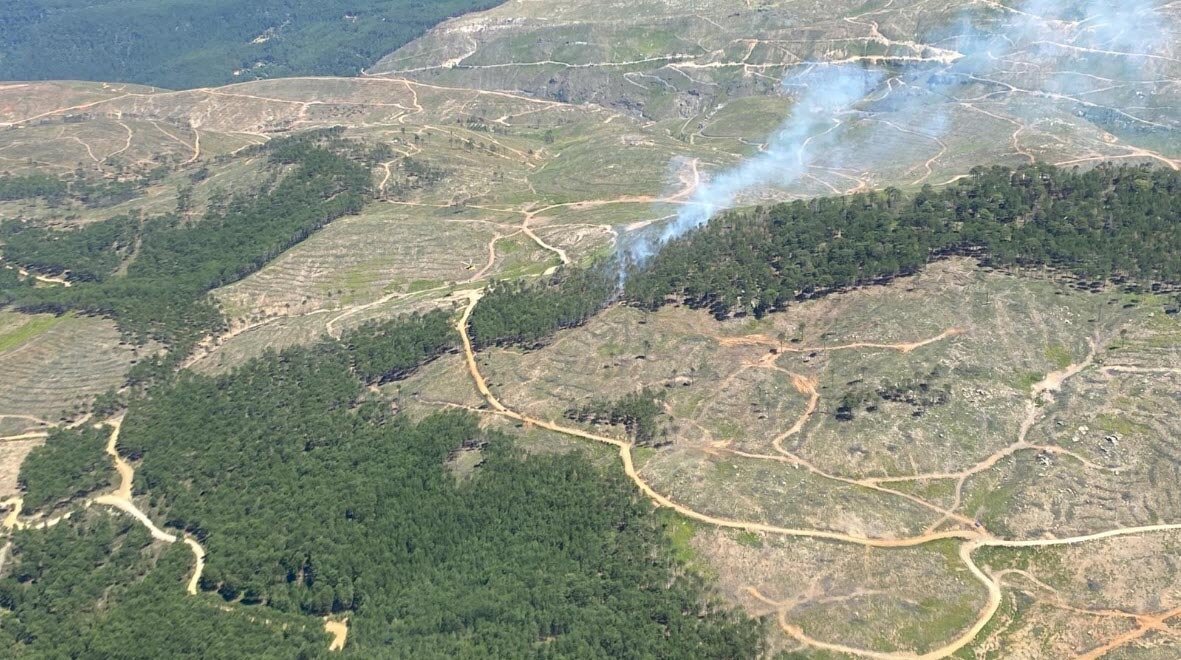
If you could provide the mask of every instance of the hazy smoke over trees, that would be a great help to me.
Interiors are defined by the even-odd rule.
[[[664,242],[680,236],[739,203],[744,193],[768,187],[783,187],[799,181],[820,158],[826,165],[887,163],[893,157],[900,130],[936,140],[948,130],[950,108],[961,99],[956,92],[972,85],[995,84],[1032,98],[1035,103],[1072,102],[1131,124],[1173,131],[1175,121],[1145,120],[1126,111],[1087,101],[1086,96],[1122,80],[1143,83],[1154,60],[1169,60],[1174,43],[1167,23],[1150,0],[1028,0],[947,26],[938,44],[960,54],[953,63],[937,62],[891,70],[852,64],[809,63],[783,79],[783,91],[794,100],[790,116],[768,141],[764,150],[702,183],[669,223],[653,231],[624,235],[619,252],[625,263],[641,264]],[[875,105],[888,103],[890,122],[864,121],[857,140],[848,140],[844,127],[866,118]],[[989,79],[1002,70],[1026,87]]]

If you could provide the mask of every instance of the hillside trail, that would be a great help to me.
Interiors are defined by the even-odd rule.
[[[831,643],[809,637],[801,628],[787,622],[784,611],[780,613],[780,624],[785,633],[809,647],[879,660],[934,660],[950,656],[969,645],[992,621],[1002,602],[1001,584],[997,578],[975,563],[971,554],[982,547],[1033,548],[1068,546],[1114,538],[1160,532],[1181,531],[1181,523],[1166,523],[1113,529],[1090,534],[1067,537],[1019,540],[998,538],[981,530],[929,530],[917,536],[894,538],[874,538],[827,530],[788,528],[756,522],[722,518],[703,513],[675,502],[654,490],[639,474],[634,465],[631,442],[584,431],[525,415],[506,406],[493,394],[479,368],[469,333],[468,324],[471,314],[484,294],[482,290],[456,292],[455,296],[466,296],[468,302],[455,326],[461,338],[467,368],[477,389],[491,409],[485,411],[569,436],[593,441],[617,447],[625,473],[646,497],[658,507],[670,509],[689,519],[719,527],[786,536],[803,537],[884,549],[914,547],[944,540],[959,541],[958,557],[970,573],[986,590],[986,601],[972,625],[946,644],[923,654],[908,652],[883,652]],[[1094,361],[1096,344],[1092,342],[1092,351],[1086,360],[1049,374],[1033,388],[1031,400],[1059,389],[1066,379],[1082,371]],[[897,344],[858,343],[857,347],[892,348],[909,352],[934,340]],[[1146,620],[1139,635],[1181,613],[1180,608]],[[1136,638],[1114,640],[1109,646],[1114,648]],[[943,333],[939,338],[960,334],[954,327]],[[1107,651],[1099,648],[1099,656]]]
[[[0,443],[40,439],[47,438],[49,434],[47,431],[32,431],[8,436],[0,436]]]
[[[46,426],[55,426],[57,423],[38,417],[25,414],[6,414],[0,414],[0,419],[22,419],[37,425]]]
[[[63,275],[46,275],[39,273],[35,273],[20,266],[17,271],[21,277],[26,278],[32,277],[36,281],[44,284],[57,285],[67,287],[72,287],[73,283]]]
[[[131,501],[132,493],[132,484],[134,477],[134,468],[117,452],[117,444],[123,421],[123,415],[110,421],[111,432],[105,450],[112,460],[120,479],[119,484],[111,494],[115,498]]]
[[[478,390],[495,414],[559,433],[610,445],[618,448],[625,473],[647,497],[659,506],[672,509],[691,519],[722,527],[792,536],[799,536],[844,541],[872,547],[909,547],[943,539],[974,539],[981,535],[977,532],[958,530],[936,532],[914,537],[892,538],[877,538],[852,535],[834,531],[791,528],[755,522],[728,519],[702,513],[675,502],[654,490],[638,473],[635,467],[630,442],[581,430],[522,414],[507,407],[492,393],[479,369],[468,331],[468,322],[471,313],[483,295],[482,291],[461,292],[466,294],[469,302],[456,325],[460,334],[468,370]]]
[[[1166,622],[1181,615],[1181,607],[1177,607],[1155,615],[1136,615],[1137,628],[1117,636],[1106,643],[1079,656],[1076,660],[1094,660],[1103,656],[1114,650],[1143,637],[1151,632],[1159,632],[1169,634],[1174,632]]]
[[[574,262],[565,249],[552,244],[538,235],[531,224],[540,216],[556,209],[582,210],[615,204],[646,203],[692,204],[688,200],[700,185],[702,178],[697,157],[685,160],[685,165],[678,174],[680,188],[667,196],[623,195],[618,197],[551,204],[536,208],[517,209],[476,206],[471,207],[500,213],[521,214],[521,224],[504,226],[514,228],[515,232],[508,234],[494,234],[487,244],[488,255],[486,263],[469,278],[458,283],[460,286],[477,283],[486,278],[495,265],[496,257],[495,245],[501,240],[523,233],[540,248],[555,255],[563,266]],[[365,311],[386,304],[395,299],[444,292],[453,287],[444,285],[412,293],[392,292],[368,302],[336,310],[320,309],[301,316],[325,313],[338,312],[325,323],[325,333],[338,340],[341,336],[340,323]],[[195,351],[181,364],[181,369],[188,368],[209,356],[221,343],[238,335],[287,317],[277,316],[262,321],[234,327],[219,335],[206,336],[199,344],[200,351]],[[389,201],[394,204],[437,208],[448,208],[444,205]],[[542,275],[552,274],[557,267],[550,267]],[[389,172],[387,167],[381,186],[388,178]],[[448,295],[460,295],[462,291],[455,291]],[[407,89],[413,90],[408,81]]]
[[[329,313],[335,310],[325,309],[317,309],[298,316],[271,316],[259,321],[242,324],[231,323],[231,327],[220,334],[209,334],[198,341],[192,351],[178,367],[178,371],[188,369],[211,356],[221,344],[240,335],[287,319],[304,318]]]
[[[520,230],[541,247],[556,254],[564,266],[572,262],[565,251],[542,240],[532,230],[530,224],[540,215],[556,209],[583,210],[618,204],[694,204],[689,199],[702,183],[698,157],[685,160],[685,166],[677,175],[682,187],[675,192],[664,196],[636,195],[624,195],[614,198],[576,201],[552,204],[539,208],[525,210]],[[629,224],[626,229],[631,230],[647,226],[648,221]]]
[[[782,342],[762,334],[756,334],[733,337],[717,337],[718,344],[724,346],[762,345],[774,347],[778,352],[801,353],[824,352],[853,349],[875,349],[894,350],[904,353],[909,353],[920,348],[963,334],[964,329],[956,327],[952,327],[935,336],[921,341],[900,343],[856,342],[828,346],[824,345],[805,347],[800,347],[790,343]]]
[[[769,353],[756,361],[745,365],[722,382],[716,389],[723,393],[733,379],[750,368],[764,368],[779,371],[788,375],[796,391],[809,397],[805,409],[790,428],[774,437],[770,442],[777,455],[758,454],[730,448],[731,441],[725,439],[712,443],[703,450],[709,453],[724,453],[749,459],[778,462],[805,469],[810,473],[823,479],[904,499],[941,515],[939,522],[927,529],[931,532],[944,521],[954,520],[968,528],[983,532],[984,528],[974,520],[911,494],[860,479],[832,474],[783,447],[783,441],[800,433],[818,409],[820,399],[818,379],[793,372],[775,364],[781,355],[777,351]],[[896,350],[914,350],[908,347],[930,344],[934,340],[895,345]],[[801,352],[811,352],[804,348],[792,347]],[[947,331],[939,337],[947,336]],[[694,425],[700,426],[695,420]]]
[[[556,246],[538,236],[531,224],[539,215],[560,208],[584,209],[620,203],[654,203],[658,202],[679,203],[695,191],[701,180],[697,159],[689,159],[689,174],[680,176],[683,187],[668,197],[628,196],[606,199],[559,203],[522,211],[515,211],[511,209],[488,209],[496,212],[521,213],[522,219],[520,225],[507,225],[516,228],[516,232],[507,235],[495,234],[487,245],[488,259],[484,266],[461,284],[473,284],[484,279],[495,264],[495,243],[518,233],[524,234],[540,248],[557,256],[561,265],[570,265],[573,261],[565,249]],[[380,306],[398,298],[441,292],[451,288],[445,285],[412,293],[391,292],[369,302],[342,309],[326,323],[325,330],[329,336],[339,339],[341,335],[338,323],[369,309]],[[273,322],[284,317],[275,317],[264,321],[235,328],[215,337],[208,337],[202,342],[205,352],[188,357],[181,368],[186,368],[207,357],[217,344],[250,330]],[[334,310],[317,310],[306,315],[329,312]],[[549,268],[544,274],[551,274],[556,268]],[[405,202],[394,202],[399,204],[418,205]],[[456,291],[451,295],[460,295],[462,291]]]
[[[206,552],[196,539],[186,534],[176,535],[165,531],[156,525],[131,499],[135,468],[118,453],[117,444],[124,417],[120,416],[106,422],[111,431],[105,450],[112,460],[120,481],[113,491],[84,501],[83,505],[87,507],[93,504],[108,506],[130,515],[147,528],[152,538],[171,544],[180,541],[189,547],[195,558],[194,569],[186,584],[186,593],[194,596],[199,593],[201,577],[204,571]],[[46,520],[21,521],[22,500],[18,497],[0,502],[0,507],[12,507],[2,522],[4,530],[9,532],[19,529],[44,529],[70,517],[74,511]],[[333,620],[325,618],[324,623],[325,632],[331,636],[330,651],[342,650],[347,640],[349,619]],[[10,543],[0,549],[0,569],[3,565]]]
[[[1099,349],[1098,338],[1091,338],[1089,342],[1089,350],[1085,359],[1077,363],[1072,363],[1058,370],[1049,373],[1031,387],[1025,406],[1025,414],[1020,425],[1017,438],[1013,443],[995,452],[977,464],[956,475],[935,478],[955,478],[956,482],[952,510],[958,509],[963,501],[963,490],[969,478],[992,468],[1000,461],[1020,451],[1034,450],[1047,454],[1064,455],[1072,457],[1089,469],[1100,470],[1108,469],[1088,460],[1084,457],[1067,449],[1053,445],[1036,445],[1028,441],[1029,432],[1042,416],[1043,406],[1053,402],[1052,393],[1060,391],[1066,381],[1093,364]]]
[[[124,417],[119,415],[106,423],[112,429],[105,451],[111,458],[119,477],[119,484],[112,492],[96,497],[94,503],[113,507],[132,516],[147,528],[152,537],[171,544],[181,540],[189,547],[195,558],[194,572],[187,585],[187,592],[192,595],[196,595],[198,585],[204,566],[205,551],[197,541],[190,537],[171,534],[156,526],[144,512],[136,506],[132,500],[132,489],[134,477],[134,467],[118,453],[117,444]]]
[[[195,539],[187,536],[179,537],[160,528],[132,501],[132,488],[135,469],[118,453],[117,444],[124,417],[120,416],[105,422],[111,431],[105,450],[106,454],[111,457],[119,482],[112,491],[83,501],[83,505],[87,507],[93,504],[108,506],[128,514],[145,526],[153,538],[170,544],[182,540],[192,550],[195,560],[194,572],[187,584],[187,593],[197,594],[198,585],[204,566],[205,551]],[[20,518],[23,503],[22,498],[17,497],[1,502],[0,506],[12,507],[1,524],[6,530],[47,528],[73,515],[73,510],[57,517],[43,520],[35,517],[23,522]]]
[[[1181,375],[1181,367],[1139,367],[1123,365],[1106,365],[1099,368],[1100,372],[1110,375],[1111,372],[1120,373],[1147,374],[1174,374]]]
[[[789,622],[787,616],[788,611],[785,607],[778,610],[778,623],[783,632],[802,644],[816,649],[878,660],[937,660],[948,657],[966,647],[991,622],[1001,603],[1003,596],[999,581],[976,565],[971,556],[972,552],[981,545],[982,541],[970,541],[960,545],[958,555],[975,579],[985,586],[987,593],[987,600],[972,625],[953,640],[944,645],[921,654],[907,651],[885,652],[870,650],[818,640],[806,634],[802,627]],[[777,604],[752,586],[747,591],[767,604]]]

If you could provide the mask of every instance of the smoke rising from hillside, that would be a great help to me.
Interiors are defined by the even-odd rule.
[[[732,208],[741,193],[755,186],[790,182],[804,173],[812,162],[814,153],[826,143],[831,142],[831,130],[837,126],[837,117],[879,84],[883,73],[846,65],[838,66],[818,65],[812,69],[793,78],[791,83],[807,89],[794,108],[791,116],[770,139],[765,151],[720,174],[697,189],[672,222],[666,225],[658,237],[640,236],[628,248],[628,257],[634,262],[642,262],[650,256],[658,245],[681,235],[705,223],[716,213]]]
[[[619,250],[625,262],[641,265],[660,245],[706,223],[711,217],[734,207],[745,192],[771,186],[786,186],[799,180],[820,159],[828,166],[850,164],[867,169],[871,163],[890,163],[907,132],[937,140],[952,126],[948,113],[957,90],[969,84],[989,84],[988,77],[1018,59],[1050,66],[1030,66],[1005,73],[1021,76],[1022,84],[1031,85],[1031,98],[1050,103],[1067,95],[1090,94],[1117,78],[1140,73],[1148,56],[1171,49],[1172,38],[1151,0],[1127,0],[1117,3],[1106,0],[1028,0],[1008,10],[998,10],[986,30],[965,19],[941,44],[951,43],[962,56],[955,63],[910,68],[893,75],[852,65],[815,64],[783,81],[783,88],[797,97],[790,116],[768,142],[765,150],[703,182],[671,222],[658,233],[639,232],[624,237]],[[881,105],[890,122],[869,122],[868,137],[853,142],[842,138],[842,118],[857,118],[864,109]],[[1079,99],[1082,107],[1113,111],[1132,123],[1139,119],[1122,111]]]

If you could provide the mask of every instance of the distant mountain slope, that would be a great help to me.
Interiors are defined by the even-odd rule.
[[[434,0],[426,3],[407,0],[258,0],[248,3],[225,0],[97,0],[82,3],[76,0],[12,0],[0,4],[0,80],[77,79],[144,83],[174,89],[222,84],[233,81],[296,75],[352,75],[451,16],[498,5],[503,0]]]

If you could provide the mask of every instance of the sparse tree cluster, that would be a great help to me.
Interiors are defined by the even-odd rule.
[[[329,130],[276,141],[269,147],[270,163],[284,172],[276,182],[252,196],[242,195],[211,205],[206,215],[195,223],[173,215],[149,218],[141,222],[122,217],[88,225],[85,229],[49,231],[14,222],[3,225],[5,259],[42,270],[67,271],[75,286],[38,288],[8,286],[0,292],[0,298],[10,298],[22,311],[59,313],[70,310],[114,316],[125,333],[139,340],[154,339],[175,347],[171,359],[184,355],[193,340],[222,326],[222,315],[206,295],[211,290],[244,278],[336,218],[358,212],[370,197],[372,183],[368,167],[338,152],[350,149]],[[147,360],[138,365],[140,373],[155,368]],[[113,274],[122,262],[126,272]]]
[[[939,370],[937,369],[924,376],[917,376],[899,380],[883,379],[876,387],[859,382],[850,383],[850,389],[843,394],[834,413],[834,417],[840,421],[850,421],[860,412],[873,413],[883,403],[889,402],[904,404],[912,408],[912,416],[919,417],[925,414],[930,408],[946,404],[951,398],[951,387],[945,382],[939,382]]]
[[[583,405],[566,409],[565,416],[569,419],[581,422],[595,424],[623,425],[631,438],[639,445],[650,445],[655,443],[660,429],[659,421],[663,413],[661,403],[663,391],[644,388],[637,392],[631,393],[615,400],[597,399]]]
[[[409,157],[405,157],[397,161],[397,175],[393,177],[386,183],[385,190],[387,197],[398,199],[406,198],[412,191],[432,188],[442,182],[449,173],[446,169],[434,166],[423,160]]]
[[[133,199],[146,187],[158,181],[168,174],[170,168],[161,166],[151,169],[142,176],[94,179],[88,176],[80,167],[72,175],[62,178],[46,174],[13,175],[9,174],[0,175],[0,201],[41,199],[51,206],[58,207],[72,200],[89,208],[106,208]]]
[[[0,175],[0,201],[8,201],[38,198],[42,198],[50,202],[55,202],[64,198],[68,191],[66,183],[62,180],[56,177],[44,174],[36,174],[17,176],[8,174]]]

